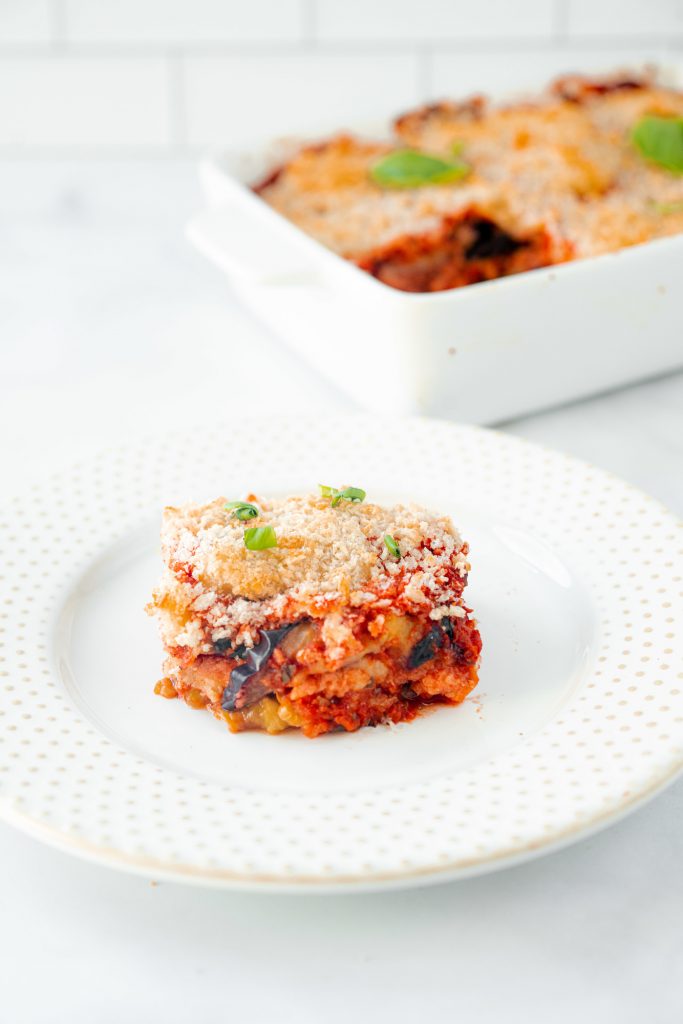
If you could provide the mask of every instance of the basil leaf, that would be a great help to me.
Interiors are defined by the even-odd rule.
[[[348,487],[339,492],[341,498],[353,502],[364,502],[366,495],[366,491],[360,488]]]
[[[244,535],[244,545],[249,550],[256,551],[263,550],[277,546],[278,544],[275,531],[272,526],[245,528]]]
[[[238,501],[233,501],[224,506],[225,510],[229,510],[234,517],[241,521],[247,521],[258,516],[259,512],[258,508],[251,503]]]
[[[660,215],[669,215],[683,213],[683,200],[682,202],[662,203],[654,203],[653,208],[654,212]]]
[[[427,185],[446,184],[463,178],[469,171],[469,166],[463,161],[447,161],[435,156],[415,150],[394,150],[371,167],[370,174],[375,182],[384,188],[414,188]]]
[[[384,538],[384,542],[387,548],[391,555],[399,559],[401,558],[401,554],[400,549],[398,544],[392,535],[387,534]]]
[[[346,488],[335,492],[330,505],[335,508],[342,500],[359,503],[365,500],[366,493],[363,489],[351,487]]]
[[[632,132],[632,140],[642,156],[674,173],[683,173],[683,118],[673,117],[647,116],[639,121]]]
[[[331,499],[331,507],[336,507],[343,500],[347,500],[353,502],[363,502],[366,496],[366,492],[360,488],[349,487],[342,489],[338,489],[318,484],[322,497],[326,497]]]
[[[241,521],[247,521],[258,516],[258,510],[251,506],[242,506],[234,510],[234,516]]]

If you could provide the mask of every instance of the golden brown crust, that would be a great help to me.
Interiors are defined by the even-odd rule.
[[[636,74],[620,71],[602,76],[575,74],[562,75],[555,79],[549,87],[549,91],[561,99],[576,103],[584,103],[611,93],[638,90],[651,89],[656,87],[654,71],[650,70]]]
[[[169,649],[186,648],[195,654],[209,653],[216,641],[227,638],[251,644],[260,628],[311,617],[324,617],[346,608],[384,608],[388,603],[399,599],[407,611],[423,611],[435,618],[452,613],[459,602],[467,571],[467,548],[449,519],[413,505],[386,508],[370,502],[354,503],[346,501],[332,508],[330,499],[311,495],[272,500],[257,499],[261,515],[245,525],[227,510],[225,497],[207,504],[165,509],[162,531],[162,552],[166,566],[161,582],[154,592],[152,610],[159,617],[164,641]],[[244,542],[244,527],[257,523],[275,528],[278,546],[264,551],[247,551]],[[402,556],[399,562],[391,555],[383,539],[388,533],[399,545]]]
[[[442,100],[426,104],[398,116],[393,123],[393,128],[397,136],[410,143],[421,135],[427,126],[444,122],[448,124],[457,123],[461,124],[481,121],[488,109],[488,100],[483,94],[476,94],[462,101]]]
[[[442,100],[401,115],[394,123],[395,146],[416,148],[450,160],[455,146],[472,171],[457,183],[400,189],[380,188],[369,174],[374,163],[392,146],[342,135],[303,149],[258,190],[266,202],[323,244],[394,287],[412,291],[441,290],[562,261],[596,255],[683,231],[683,178],[644,160],[631,143],[631,130],[643,115],[683,116],[683,93],[657,84],[652,76],[621,73],[601,78],[569,75],[557,80],[539,99],[492,107],[480,95],[461,102]],[[514,260],[499,254],[486,267],[474,266],[463,251],[450,251],[453,225],[467,222],[473,210],[522,244]]]

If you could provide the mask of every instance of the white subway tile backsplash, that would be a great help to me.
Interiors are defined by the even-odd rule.
[[[683,4],[678,0],[616,0],[568,0],[567,22],[569,34],[579,36],[644,36],[651,37],[683,32]]]
[[[364,52],[360,54],[301,54],[190,58],[185,61],[186,106],[188,141],[195,146],[239,144],[292,134],[333,130],[368,123],[415,103],[420,98],[417,58],[409,54]]]
[[[177,44],[293,41],[302,38],[304,18],[303,0],[105,0],[66,0],[66,35],[68,40],[80,43],[152,43]]]
[[[44,43],[50,40],[52,35],[52,9],[50,0],[0,0],[0,45],[11,44],[38,43]]]
[[[555,0],[437,0],[420,0],[416,3],[392,0],[316,0],[317,34],[322,40],[363,40],[436,42],[488,38],[550,37],[554,28]]]
[[[4,147],[115,147],[158,148],[170,144],[170,135],[166,63],[163,59],[58,57],[30,57],[0,58],[0,145]]]
[[[556,74],[574,70],[591,72],[638,65],[648,60],[683,67],[683,0],[279,0],[0,0],[0,145],[5,153],[12,149],[161,150],[248,142],[279,135],[322,132],[379,121],[401,109],[440,95],[484,91],[501,94],[536,90]]]
[[[464,54],[459,52],[439,52],[433,59],[431,90],[434,96],[463,96],[473,92],[486,92],[495,97],[522,92],[538,91],[551,79],[563,73],[601,73],[619,69],[637,69],[645,63],[660,64],[664,67],[670,64],[672,55],[661,48],[654,47],[647,50],[621,48],[593,50],[558,49],[551,51],[522,51],[511,53]]]

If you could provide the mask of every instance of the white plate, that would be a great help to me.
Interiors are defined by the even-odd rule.
[[[311,422],[287,420],[229,424],[206,433],[141,442],[135,449],[111,450],[17,499],[7,508],[0,549],[5,584],[0,659],[0,810],[9,821],[50,843],[105,863],[152,875],[232,887],[344,889],[416,884],[490,870],[573,840],[626,812],[671,780],[682,766],[680,529],[665,509],[621,481],[577,461],[497,433],[433,421],[351,418]],[[294,731],[275,737],[254,733],[232,735],[213,716],[152,695],[163,657],[154,624],[142,610],[160,570],[157,529],[162,505],[253,491],[274,494],[312,489],[319,481],[360,485],[379,502],[412,499],[452,515],[471,545],[470,601],[478,617],[484,645],[480,685],[462,706],[434,711],[413,723],[309,740]]]

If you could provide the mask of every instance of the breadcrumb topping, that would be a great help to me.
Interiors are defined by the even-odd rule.
[[[445,218],[472,210],[489,217],[513,236],[524,238],[544,227],[557,246],[553,261],[597,255],[648,240],[683,231],[683,178],[644,160],[632,145],[631,130],[644,115],[683,116],[683,93],[659,86],[646,77],[619,76],[597,81],[574,76],[560,80],[536,100],[495,107],[479,96],[463,103],[445,101],[411,112],[396,120],[394,141],[370,143],[344,134],[302,149],[258,191],[268,204],[334,252],[364,266],[369,255],[406,236],[421,236],[437,231]],[[371,180],[370,169],[380,156],[399,146],[416,148],[450,159],[455,151],[472,168],[469,176],[456,184],[400,189],[383,189]]]
[[[261,514],[245,524],[225,509],[227,499],[221,497],[206,505],[190,505],[165,509],[162,527],[162,552],[166,567],[150,609],[160,617],[163,639],[168,648],[188,647],[195,653],[208,652],[221,638],[250,645],[256,642],[260,628],[311,617],[323,617],[345,609],[372,610],[374,615],[395,606],[406,612],[420,612],[436,620],[448,616],[466,616],[461,597],[468,569],[467,547],[449,518],[414,505],[384,506],[343,501],[333,509],[329,499],[311,495],[268,500],[249,495]],[[247,550],[244,543],[245,526],[273,526],[278,546],[260,551]],[[400,560],[391,554],[383,538],[389,533],[400,547]]]

